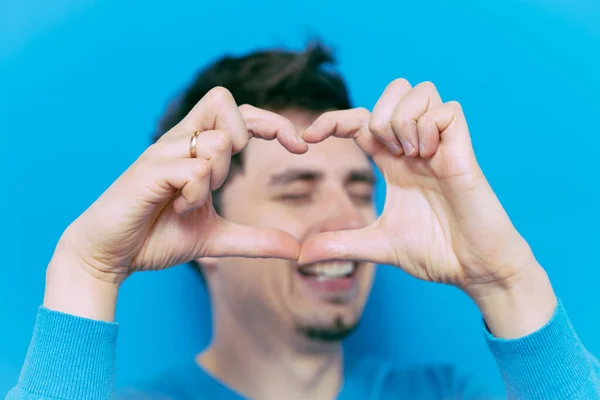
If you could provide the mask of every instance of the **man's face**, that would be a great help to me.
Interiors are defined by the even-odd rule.
[[[222,215],[232,222],[259,227],[273,227],[286,231],[301,241],[320,232],[360,228],[372,223],[376,217],[373,202],[373,185],[374,175],[368,158],[352,140],[331,137],[321,143],[310,145],[308,152],[302,155],[291,154],[276,141],[252,140],[244,152],[243,171],[231,177],[222,191]],[[361,315],[371,287],[375,266],[371,264],[339,260],[303,266],[289,260],[227,258],[217,260],[214,267],[208,270],[214,312],[224,312],[237,320],[265,328],[271,335],[273,331],[300,333],[304,337],[332,340],[341,339],[355,326]],[[295,124],[299,132],[303,132],[318,115],[295,111],[280,113]]]

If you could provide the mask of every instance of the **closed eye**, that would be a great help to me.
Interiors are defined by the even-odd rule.
[[[311,200],[312,200],[312,195],[311,191],[306,193],[287,193],[279,195],[276,199],[280,201],[295,203],[307,202]]]
[[[352,199],[359,204],[371,204],[373,201],[373,196],[370,192],[369,194],[352,194]]]
[[[347,193],[356,204],[361,205],[372,205],[374,198],[374,188],[372,183],[363,181],[355,181],[347,185]]]

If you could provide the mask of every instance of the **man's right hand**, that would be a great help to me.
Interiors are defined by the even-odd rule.
[[[229,171],[231,155],[241,151],[252,136],[268,140],[276,138],[291,153],[305,153],[308,148],[290,121],[274,113],[245,105],[238,108],[231,94],[224,88],[215,88],[208,93],[182,121],[151,146],[78,218],[67,228],[60,240],[47,272],[47,285],[44,305],[48,308],[90,318],[113,320],[118,285],[135,270],[159,270],[202,257],[269,257],[297,259],[301,246],[294,237],[282,231],[270,228],[256,228],[237,225],[220,217],[213,208],[210,193],[222,185]],[[197,158],[190,158],[191,135],[200,130],[196,143]]]

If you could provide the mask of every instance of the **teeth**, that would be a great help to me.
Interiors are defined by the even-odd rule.
[[[318,280],[331,279],[336,278],[340,278],[349,275],[354,271],[355,267],[355,263],[350,261],[346,261],[344,262],[333,262],[313,264],[308,266],[304,266],[301,268],[303,273],[317,276]]]

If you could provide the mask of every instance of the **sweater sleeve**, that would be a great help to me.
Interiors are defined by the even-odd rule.
[[[589,400],[600,399],[600,363],[584,347],[575,332],[560,300],[554,314],[550,321],[538,331],[522,338],[507,340],[496,338],[486,329],[486,338],[490,349],[495,358],[501,372],[509,399],[582,399]]]
[[[17,386],[8,393],[6,400],[73,399],[82,400],[96,400],[113,399],[114,388],[117,324],[83,318],[50,310],[41,307],[38,313],[32,338]]]

